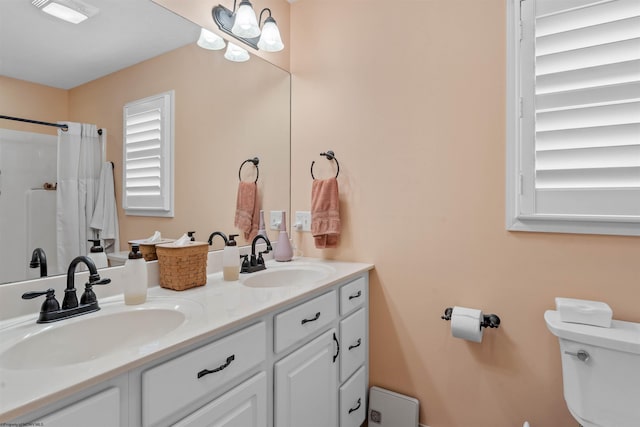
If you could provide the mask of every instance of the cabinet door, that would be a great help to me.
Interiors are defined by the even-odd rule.
[[[324,427],[337,425],[337,351],[335,329],[331,329],[275,364],[275,427]]]
[[[27,423],[24,425],[39,425],[49,427],[69,427],[80,426],[111,427],[121,425],[120,410],[120,390],[116,387],[112,387],[108,389],[74,403],[64,408],[50,414],[32,423]]]
[[[176,427],[267,427],[267,381],[265,372],[261,372],[218,398],[174,425]]]

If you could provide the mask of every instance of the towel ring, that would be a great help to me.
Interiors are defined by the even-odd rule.
[[[240,181],[242,181],[241,174],[242,167],[248,162],[253,163],[256,169],[256,177],[254,182],[257,183],[259,175],[259,170],[258,166],[259,162],[259,158],[257,157],[253,157],[255,158],[248,159],[242,162],[239,169],[238,176]]]
[[[336,179],[338,177],[340,170],[339,162],[338,162],[334,152],[330,150],[329,151],[320,153],[320,156],[325,156],[329,161],[333,159],[336,163],[337,167]],[[310,169],[312,179],[316,179],[313,173],[313,167],[316,161],[312,161]]]

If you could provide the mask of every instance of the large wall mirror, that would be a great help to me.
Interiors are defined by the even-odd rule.
[[[121,17],[133,13],[137,31],[145,33],[160,25],[157,21],[133,9],[131,5],[137,3],[160,10],[170,19],[179,21],[189,38],[178,47],[167,47],[170,51],[156,52],[141,62],[124,65],[90,81],[71,87],[54,87],[50,84],[36,82],[26,75],[15,76],[6,71],[5,48],[20,36],[6,33],[12,27],[37,28],[42,20],[55,21],[25,0],[4,0],[1,5],[0,64],[0,114],[52,122],[69,121],[94,124],[106,130],[106,160],[114,163],[115,188],[120,230],[120,251],[128,249],[127,241],[149,237],[157,230],[166,238],[176,238],[189,231],[196,231],[196,239],[205,242],[211,232],[237,233],[234,223],[240,164],[248,158],[259,157],[259,200],[268,222],[270,211],[290,210],[290,74],[255,55],[245,63],[231,63],[223,57],[224,51],[207,51],[196,45],[200,27],[148,0],[91,0],[92,4],[102,10],[97,15],[76,26],[63,22],[53,22],[71,37],[81,37],[80,26],[103,25],[100,20],[108,18],[108,3],[114,4]],[[123,106],[129,102],[171,90],[175,92],[175,144],[174,149],[175,185],[175,213],[173,218],[163,218],[125,215],[121,208],[123,117]],[[33,247],[17,243],[33,233],[15,218],[5,214],[7,205],[26,202],[26,194],[18,195],[21,199],[9,200],[11,179],[3,169],[12,164],[28,176],[31,163],[15,152],[16,146],[0,141],[0,269],[5,265],[24,265],[25,277],[0,278],[0,283],[8,283],[38,276],[38,271],[28,268]],[[73,73],[74,69],[65,69],[64,50],[73,45],[43,37],[41,42],[57,52],[51,59],[50,73]],[[0,130],[5,129],[55,137],[55,128],[0,119]],[[242,180],[254,180],[256,172],[252,165],[242,167]],[[22,4],[19,16],[12,16],[8,4]],[[118,51],[102,52],[102,58],[121,59]],[[119,26],[110,25],[112,37],[118,37]],[[33,60],[34,52],[23,51],[25,61]],[[87,49],[88,66],[95,66]],[[45,222],[34,220],[39,227],[48,227]],[[270,237],[276,238],[277,231],[268,230]],[[21,21],[20,25],[6,25],[10,21]],[[45,183],[35,182],[28,185],[38,187]],[[220,249],[220,240],[212,249]],[[49,173],[56,168],[48,164]],[[248,244],[241,236],[238,242]],[[42,150],[55,151],[54,146]]]

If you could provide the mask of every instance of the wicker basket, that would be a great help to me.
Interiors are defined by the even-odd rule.
[[[145,240],[135,240],[129,241],[129,249],[131,252],[131,244],[138,244],[140,249],[140,253],[142,254],[145,261],[152,261],[157,260],[156,247],[157,244],[162,244],[169,243],[174,241],[174,239],[162,239],[156,243],[141,243]]]
[[[206,273],[208,250],[208,244],[203,242],[191,242],[184,246],[175,246],[172,244],[160,244],[155,246],[155,250],[158,258],[160,282],[161,287],[180,291],[199,286],[205,285],[207,280]]]

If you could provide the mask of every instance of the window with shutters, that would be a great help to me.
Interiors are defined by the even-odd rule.
[[[640,236],[640,0],[508,0],[507,85],[507,228],[511,230],[630,235]]]
[[[123,165],[123,206],[127,215],[173,217],[173,91],[128,103],[124,106]]]

